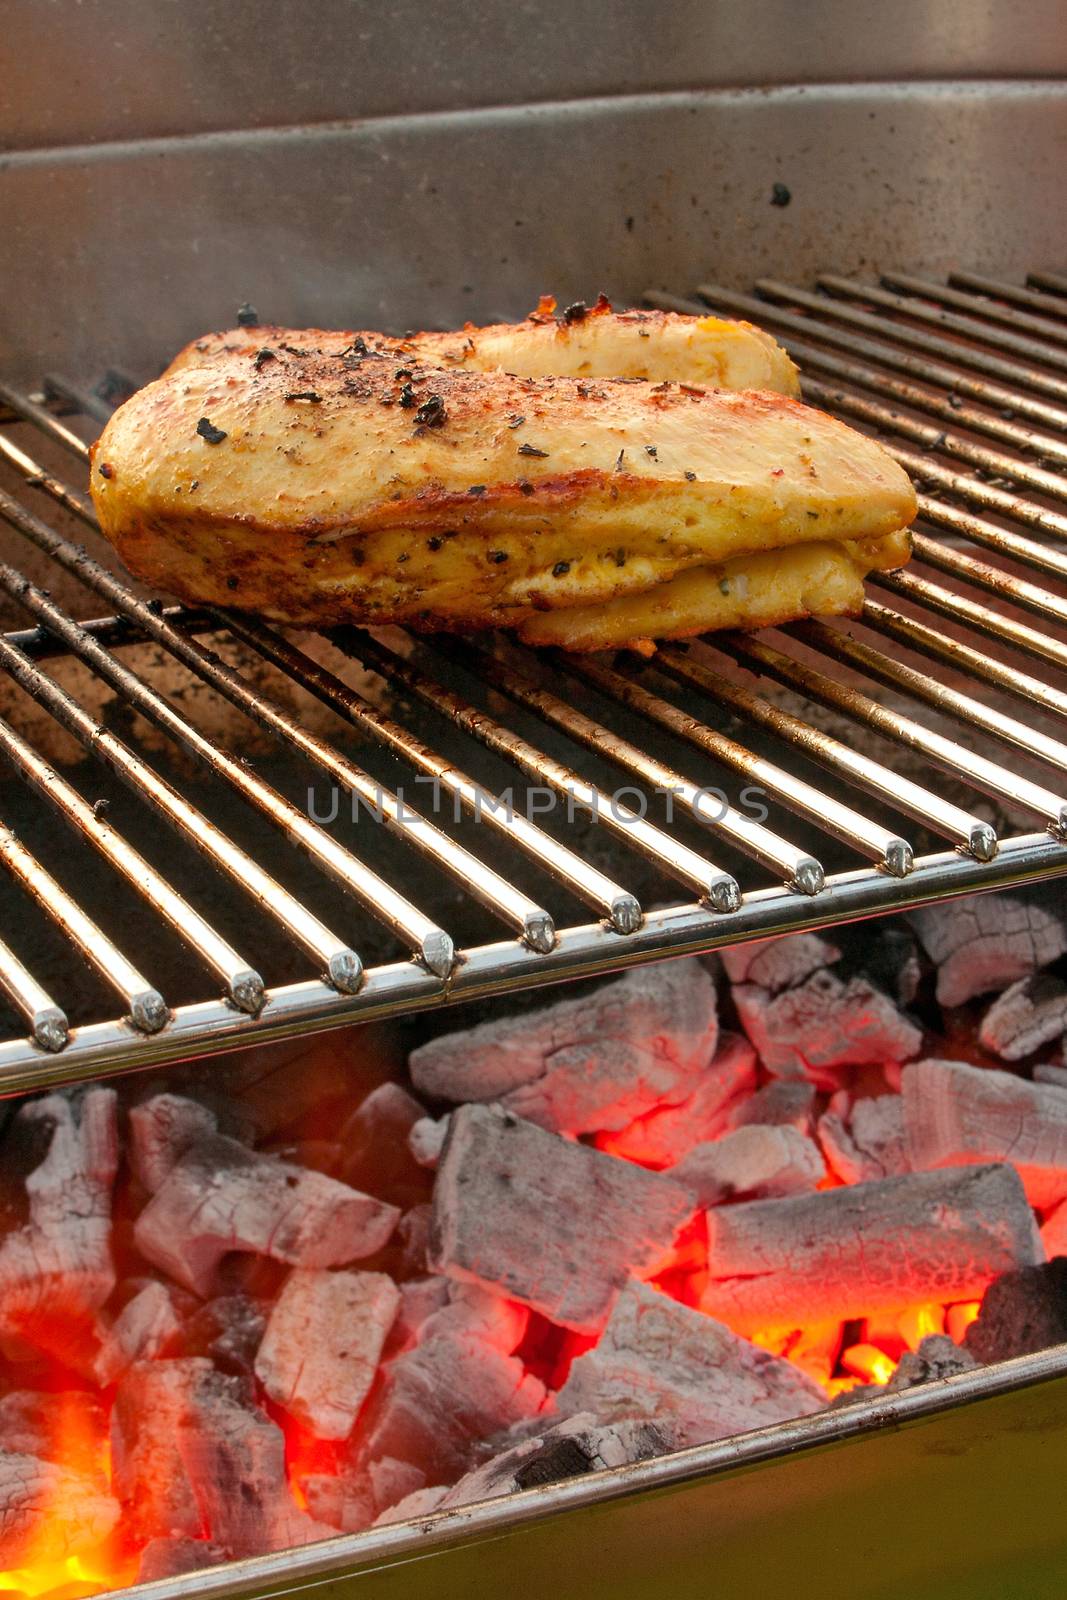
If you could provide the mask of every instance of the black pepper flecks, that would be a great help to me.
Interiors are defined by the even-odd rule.
[[[488,558],[491,563],[500,565],[504,563],[509,559],[507,551],[494,550],[488,552]]]
[[[723,577],[719,581],[718,585],[720,592],[723,596],[728,596],[730,592],[730,582],[727,577]]]
[[[235,576],[231,574],[226,578],[226,585],[229,590],[236,590],[239,586],[239,579]]]
[[[441,548],[443,544],[443,540],[440,536],[434,535],[427,540],[427,547],[431,552],[435,552]]]
[[[658,459],[657,447],[653,445],[645,445],[645,451],[648,456],[653,459]]]
[[[486,492],[486,487],[483,483],[478,485],[469,486],[468,493],[473,496],[483,496]]]
[[[306,402],[312,404],[322,404],[322,397],[318,393],[312,390],[288,392],[283,397],[288,402]]]
[[[447,418],[447,411],[441,395],[431,394],[416,411],[416,422],[424,426],[433,428],[443,426]]]
[[[525,496],[532,496],[535,492],[534,485],[527,480],[523,479],[518,482],[519,492]]]
[[[254,327],[259,325],[259,317],[256,308],[248,302],[244,302],[237,310],[237,324],[242,327]]]
[[[620,568],[626,565],[626,551],[622,548],[615,550],[614,557],[615,565]]]
[[[397,381],[412,379],[413,374],[411,369],[401,367],[395,371],[394,376]]]
[[[772,187],[772,193],[770,202],[772,206],[785,207],[790,204],[792,197],[790,189],[784,184],[780,182],[775,182]]]
[[[570,570],[570,561],[561,560],[555,564],[552,570],[552,575],[558,578],[567,574]]]
[[[340,358],[347,368],[357,364],[370,354],[369,348],[362,336],[357,336],[350,345],[340,352]]]
[[[212,445],[217,445],[224,441],[228,436],[227,432],[214,426],[207,417],[201,417],[197,423],[196,434]]]
[[[625,453],[625,449],[620,449],[620,451],[614,465],[614,471],[617,472],[621,471],[623,465]]]
[[[508,419],[508,425],[509,429],[515,430],[524,424],[526,419],[524,415],[520,414],[516,414]]]
[[[267,347],[263,347],[257,351],[254,358],[253,365],[256,371],[261,370],[269,362],[277,359],[274,351]]]
[[[697,475],[694,471],[686,469],[684,473],[684,476],[686,480],[691,482],[696,481]]]
[[[405,409],[411,409],[415,407],[419,404],[419,399],[410,383],[405,383],[400,391],[399,400],[400,406]]]
[[[99,475],[106,479],[111,480],[114,476],[114,471],[110,464],[102,462],[98,468]]]
[[[583,301],[579,300],[565,308],[563,314],[563,321],[569,325],[583,321],[588,315],[588,305]]]
[[[146,609],[154,616],[159,617],[163,615],[164,611],[163,601],[157,598],[152,598],[146,604]]]
[[[547,458],[549,453],[528,443],[523,443],[518,448],[518,454],[528,457]]]
[[[410,552],[402,552],[396,557],[397,564],[403,564],[410,560]]]

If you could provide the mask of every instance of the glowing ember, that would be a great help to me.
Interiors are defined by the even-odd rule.
[[[895,1372],[897,1363],[876,1346],[868,1344],[860,1343],[847,1348],[841,1356],[841,1366],[849,1373],[865,1382],[883,1385],[889,1382]]]

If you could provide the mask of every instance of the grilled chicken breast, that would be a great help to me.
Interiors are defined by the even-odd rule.
[[[559,321],[551,313],[555,302],[544,300],[539,310],[521,323],[467,328],[455,333],[418,333],[398,341],[370,332],[285,329],[265,326],[243,327],[194,340],[176,357],[167,372],[214,362],[221,355],[243,355],[251,360],[264,348],[333,355],[363,347],[405,361],[483,372],[501,370],[525,377],[551,376],[637,378],[658,382],[668,379],[709,387],[764,390],[799,396],[797,368],[771,335],[749,323],[709,316],[693,317],[647,309],[615,313],[603,298],[591,310],[573,308]]]
[[[779,393],[707,390],[669,381],[527,377],[393,360],[393,350],[349,346],[331,353],[280,344],[255,354],[214,352],[208,364],[184,364],[132,397],[112,418],[92,453],[91,487],[102,525],[132,572],[190,602],[231,605],[295,624],[403,622],[422,630],[512,627],[528,640],[588,649],[693,633],[724,624],[757,626],[808,613],[856,610],[862,598],[862,575],[873,567],[902,565],[916,499],[906,475],[874,440]]]

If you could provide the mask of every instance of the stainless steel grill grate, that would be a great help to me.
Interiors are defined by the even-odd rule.
[[[828,925],[955,894],[1067,873],[1067,434],[1067,281],[1036,273],[1025,288],[959,272],[948,287],[890,274],[881,289],[827,276],[816,294],[767,280],[754,297],[703,284],[694,299],[650,295],[663,308],[748,315],[774,330],[801,365],[808,399],[881,436],[921,487],[915,563],[904,572],[875,579],[859,626],[809,623],[755,637],[719,636],[691,647],[667,646],[648,664],[535,658],[528,652],[334,630],[329,643],[360,671],[360,689],[273,629],[247,618],[145,602],[44,516],[49,507],[92,528],[93,514],[80,488],[86,444],[52,406],[0,385],[0,402],[19,426],[0,427],[0,452],[17,493],[0,491],[0,514],[13,532],[92,592],[109,614],[79,623],[14,564],[0,564],[0,587],[34,625],[0,637],[0,666],[25,693],[220,875],[226,900],[252,903],[242,949],[211,923],[212,894],[181,892],[11,724],[0,719],[0,755],[76,836],[60,881],[1,821],[0,857],[8,875],[121,1001],[121,1016],[68,1027],[60,984],[53,995],[26,966],[17,921],[0,947],[0,986],[31,1034],[0,1041],[0,1088],[14,1090],[596,971],[785,930]],[[367,805],[350,848],[197,721],[121,658],[123,645],[155,643],[190,679],[274,735],[295,759]],[[479,817],[482,829],[442,827],[293,713],[203,641],[207,633],[238,643],[330,709],[360,741],[437,784],[458,818]],[[173,1007],[133,959],[138,930],[112,937],[78,903],[80,872],[93,853],[188,950],[205,976],[203,1001]],[[229,793],[251,832],[219,826],[49,668],[61,657],[75,658]],[[342,917],[334,927],[268,869],[256,829],[264,820],[398,941],[402,958],[366,967]],[[610,869],[582,835],[500,807],[481,778],[486,753],[611,836]],[[442,882],[492,917],[500,937],[458,949],[455,934],[417,903]],[[449,723],[443,753],[363,692],[365,673]],[[255,948],[261,918],[303,955],[309,976],[277,984]],[[768,797],[765,821],[732,803],[708,813],[708,768]],[[631,883],[638,869],[680,886],[686,903],[644,912]],[[69,414],[99,420],[100,402],[60,377],[46,391]],[[62,478],[40,464],[24,423],[70,460]],[[381,828],[401,839],[406,869],[379,869]],[[596,919],[562,927],[549,888]],[[455,686],[457,672],[487,690],[470,698]],[[793,841],[797,822],[827,849]],[[610,793],[602,772],[619,772],[626,787]]]

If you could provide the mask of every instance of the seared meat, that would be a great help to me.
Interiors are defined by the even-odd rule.
[[[267,359],[215,354],[209,365],[184,365],[135,395],[112,418],[93,452],[92,491],[103,527],[133,572],[188,601],[237,606],[285,623],[404,622],[420,630],[516,627],[524,637],[588,648],[691,633],[724,623],[760,625],[804,612],[856,610],[864,570],[903,563],[915,500],[908,478],[874,440],[782,395],[620,379],[529,378],[394,362],[392,352],[302,353],[280,344]]]
[[[798,396],[797,368],[769,333],[746,322],[644,310],[615,313],[605,300],[570,321],[552,317],[550,300],[523,322],[443,333],[418,333],[399,341],[371,332],[284,329],[277,327],[241,327],[195,340],[176,357],[167,372],[213,362],[221,354],[240,354],[253,359],[263,348],[335,355],[364,347],[404,364],[407,360],[474,371],[503,370],[524,377],[549,376],[639,378],[657,382],[668,379],[711,387],[760,389]]]

